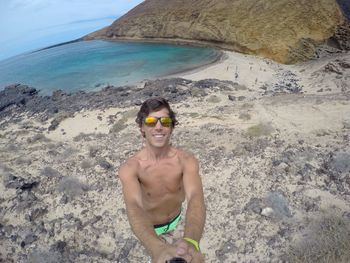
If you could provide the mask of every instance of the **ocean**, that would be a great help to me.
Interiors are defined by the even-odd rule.
[[[215,61],[220,54],[217,50],[210,48],[193,47],[185,45],[180,45],[153,43],[123,42],[96,40],[91,41],[79,41],[19,55],[0,62],[0,90],[11,84],[20,83],[37,88],[42,94],[49,95],[55,90],[59,89],[69,92],[75,92],[79,90],[89,91],[98,90],[108,85],[121,86],[134,84],[145,79],[153,79],[198,67]]]

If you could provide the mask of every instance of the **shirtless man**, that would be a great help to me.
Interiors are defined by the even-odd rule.
[[[174,257],[180,257],[191,263],[203,262],[203,257],[199,250],[199,242],[202,236],[205,220],[205,208],[201,178],[199,174],[198,161],[191,154],[171,146],[170,139],[173,129],[177,123],[176,118],[167,101],[162,98],[152,98],[145,101],[142,105],[136,119],[145,140],[145,146],[120,167],[119,174],[123,189],[123,193],[129,222],[134,233],[144,246],[151,257],[153,263],[164,263]],[[180,219],[182,203],[187,199],[187,207],[183,237],[174,244],[167,243],[161,238],[163,234],[174,229]]]

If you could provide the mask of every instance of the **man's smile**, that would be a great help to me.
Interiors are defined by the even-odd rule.
[[[161,138],[165,137],[165,134],[153,134],[153,137],[157,138]]]

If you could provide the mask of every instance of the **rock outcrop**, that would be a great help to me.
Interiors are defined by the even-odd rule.
[[[339,25],[343,24],[346,18],[336,0],[305,1],[291,0],[270,1],[242,0],[229,1],[223,0],[174,0],[170,1],[164,0],[146,0],[109,26],[84,37],[85,40],[96,39],[137,39],[157,41],[195,42],[250,54],[254,54],[269,58],[282,63],[295,63],[310,58],[314,55],[316,46],[334,35]]]
[[[349,51],[350,49],[350,22],[348,21],[346,21],[346,22],[338,27],[334,35],[330,40],[334,40],[337,45],[337,48],[342,50]]]

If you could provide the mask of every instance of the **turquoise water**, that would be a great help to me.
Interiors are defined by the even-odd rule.
[[[84,41],[72,43],[21,55],[6,60],[0,61],[0,90],[6,86],[15,83],[20,83],[32,86],[40,90],[45,94],[50,94],[54,90],[60,89],[70,92],[81,90],[89,91],[98,89],[109,84],[111,85],[118,86],[133,84],[145,79],[152,79],[177,72],[190,69],[213,61],[218,57],[218,53],[215,49],[165,44],[118,42],[96,40],[92,41]]]

